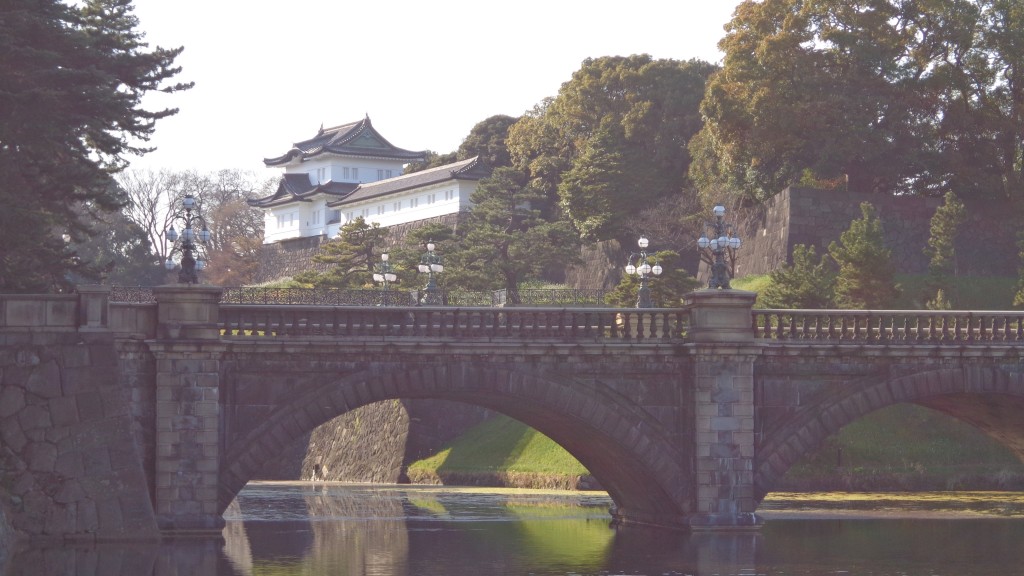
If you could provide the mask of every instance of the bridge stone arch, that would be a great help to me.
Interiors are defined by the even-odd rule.
[[[679,526],[692,511],[694,487],[690,485],[690,454],[682,453],[680,446],[691,445],[678,440],[682,429],[688,429],[677,412],[662,410],[661,419],[635,401],[635,390],[645,390],[649,401],[672,403],[679,392],[678,378],[665,378],[672,370],[660,365],[649,373],[630,376],[635,385],[629,392],[617,389],[623,382],[603,382],[551,373],[550,366],[504,361],[488,363],[461,361],[406,365],[393,362],[374,362],[345,375],[317,373],[306,375],[306,383],[295,386],[303,392],[260,407],[265,412],[258,425],[239,432],[228,407],[226,422],[228,432],[218,498],[221,512],[270,457],[275,457],[314,428],[347,411],[379,401],[394,399],[437,399],[469,403],[503,413],[541,431],[581,461],[601,483],[615,503],[614,517],[625,523]],[[243,401],[229,393],[224,397],[241,414],[247,411]],[[234,377],[226,373],[228,383]]]
[[[885,377],[863,376],[850,381],[836,393],[824,394],[802,406],[780,426],[767,433],[760,443],[755,468],[755,496],[759,502],[789,469],[805,456],[817,450],[829,436],[838,433],[841,428],[879,409],[899,403],[912,403],[933,409],[968,423],[1007,446],[1024,462],[1024,374],[1015,362],[1005,365],[964,364],[948,368],[925,364],[913,372]],[[875,360],[880,365],[892,361]]]

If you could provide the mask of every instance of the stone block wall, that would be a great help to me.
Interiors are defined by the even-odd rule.
[[[739,224],[744,245],[738,254],[737,275],[766,274],[786,263],[796,244],[814,245],[819,255],[826,252],[830,242],[837,241],[853,220],[862,217],[861,202],[871,202],[882,222],[886,245],[892,252],[893,263],[900,273],[923,274],[927,272],[928,258],[924,253],[930,233],[930,220],[942,202],[942,198],[903,197],[790,187],[760,206],[741,210],[734,220]],[[962,226],[956,241],[959,272],[964,275],[988,276],[1013,275],[1017,266],[1016,223],[997,214],[998,207],[975,206],[970,209],[971,215]]]
[[[118,361],[111,334],[33,329],[23,324],[21,328],[0,333],[0,505],[18,537],[99,540],[155,540],[159,538],[145,475],[133,435],[133,422],[129,396],[120,385]]]
[[[438,400],[389,400],[358,408],[341,415],[322,425],[295,445],[292,452],[273,462],[263,472],[260,478],[270,480],[321,480],[390,483],[406,482],[405,469],[410,463],[433,454],[444,444],[490,416],[490,411],[472,405]]]

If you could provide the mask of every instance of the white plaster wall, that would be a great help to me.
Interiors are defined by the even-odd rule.
[[[320,168],[327,168],[327,176],[318,183],[323,183],[328,181],[364,183],[378,181],[378,170],[392,170],[392,178],[402,175],[405,163],[399,161],[377,160],[333,156],[335,157],[318,158],[296,165],[291,165],[286,168],[286,173],[305,173],[310,175],[311,182],[317,183],[317,175]],[[352,167],[358,169],[358,176],[353,178],[351,174]],[[345,167],[350,168],[349,178],[345,178],[344,172]]]
[[[476,188],[476,181],[450,181],[439,185],[412,190],[366,201],[342,206],[341,220],[343,224],[362,216],[368,222],[376,222],[385,227],[451,214],[467,209],[470,205],[469,197]],[[401,209],[396,211],[394,205],[401,201]],[[434,195],[434,201],[430,202],[430,195]],[[383,206],[383,213],[378,209]]]

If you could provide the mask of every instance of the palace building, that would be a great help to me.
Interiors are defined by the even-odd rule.
[[[453,214],[469,208],[470,198],[479,180],[489,174],[476,157],[451,164],[404,175],[405,165],[425,160],[426,151],[411,151],[394,146],[376,131],[367,115],[363,120],[326,129],[322,127],[313,138],[295,143],[284,155],[263,160],[266,166],[285,169],[274,195],[249,201],[250,206],[264,210],[264,243],[269,244],[291,239],[315,236],[336,237],[341,226],[359,217],[370,223],[376,222],[386,227]]]

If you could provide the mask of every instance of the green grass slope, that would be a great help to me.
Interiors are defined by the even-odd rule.
[[[529,488],[586,488],[591,481],[587,469],[560,446],[541,433],[513,419],[499,415],[472,428],[432,456],[413,463],[408,468],[407,475],[412,483],[505,486]]]

